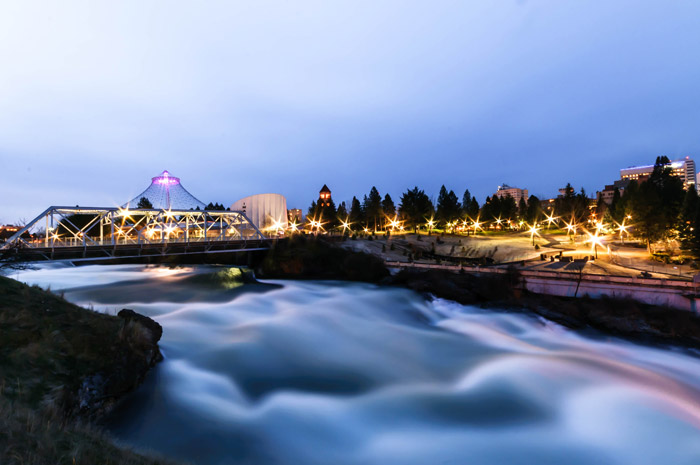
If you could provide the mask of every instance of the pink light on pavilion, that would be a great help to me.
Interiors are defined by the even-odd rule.
[[[152,178],[152,182],[156,184],[172,186],[170,185],[176,185],[180,183],[180,179],[177,177],[171,176],[169,172],[166,170],[159,176]]]

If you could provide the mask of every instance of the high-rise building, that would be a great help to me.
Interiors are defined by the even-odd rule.
[[[494,195],[502,199],[508,196],[512,197],[515,201],[517,205],[521,199],[528,200],[528,189],[521,189],[516,187],[512,187],[506,184],[502,184],[504,185],[499,186],[497,191]]]
[[[697,183],[696,166],[694,161],[688,157],[682,159],[673,161],[667,165],[672,169],[672,174],[679,177],[682,181],[685,189],[692,187],[697,189]],[[644,165],[626,168],[620,170],[620,176],[622,180],[634,180],[638,182],[644,182],[652,173],[655,165]]]

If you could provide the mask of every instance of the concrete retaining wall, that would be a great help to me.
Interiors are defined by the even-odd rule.
[[[586,295],[596,298],[606,296],[614,298],[631,299],[648,304],[673,307],[679,309],[696,312],[698,307],[695,287],[693,282],[681,280],[598,275],[548,271],[518,270],[524,282],[524,288],[531,292],[551,295],[573,297]],[[472,274],[504,274],[509,272],[503,268],[424,264],[418,263],[396,262],[385,262],[388,267],[406,267],[422,269],[441,269],[453,272],[463,271]]]

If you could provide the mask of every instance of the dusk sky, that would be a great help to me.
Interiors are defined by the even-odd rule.
[[[97,2],[87,1],[36,2],[4,1],[0,7],[0,224],[32,219],[50,205],[112,206],[126,202],[148,186],[151,178],[167,168],[201,201],[229,204],[246,195],[273,191],[287,196],[289,207],[307,208],[325,182],[337,203],[367,193],[374,184],[397,201],[406,188],[418,185],[435,198],[442,183],[460,196],[468,187],[481,203],[503,183],[525,188],[539,197],[552,197],[568,182],[593,194],[619,177],[619,168],[652,162],[657,155],[700,159],[700,1],[379,1],[296,1],[208,2],[142,1]]]

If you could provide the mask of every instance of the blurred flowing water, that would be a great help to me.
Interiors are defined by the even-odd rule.
[[[281,282],[236,286],[214,284],[200,277],[217,270],[209,268],[149,268],[141,266],[49,268],[21,273],[18,279],[64,291],[68,300],[112,313],[126,306],[154,318],[165,327],[161,347],[166,358],[109,420],[108,429],[124,443],[197,464],[381,465],[502,464],[700,464],[700,360],[682,351],[647,347],[615,339],[579,335],[531,316],[465,306],[442,300],[428,302],[409,290],[336,282]]]

